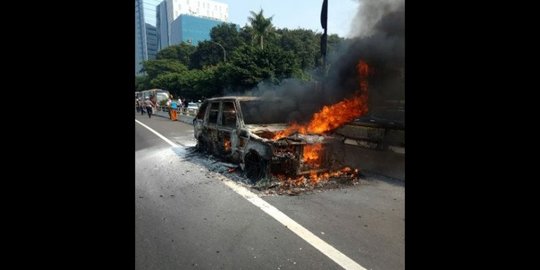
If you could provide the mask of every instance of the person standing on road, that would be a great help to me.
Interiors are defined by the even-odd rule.
[[[184,113],[184,100],[185,99],[181,98],[180,97],[178,105],[180,108],[180,113]]]
[[[138,100],[138,105],[140,109],[141,115],[144,115],[144,100],[143,102],[142,98]]]
[[[183,103],[184,107],[184,111],[187,115],[188,111],[187,112],[188,105],[189,103],[187,98],[185,99],[184,100],[184,105]]]
[[[148,114],[149,118],[151,118],[153,108],[153,104],[151,100],[148,98],[146,98],[145,102],[146,110]]]
[[[172,121],[171,107],[171,103],[172,95],[167,99],[166,106],[168,111],[169,117]]]
[[[176,121],[177,119],[177,108],[178,108],[176,100],[172,99],[171,104],[170,110],[171,118],[172,121]]]

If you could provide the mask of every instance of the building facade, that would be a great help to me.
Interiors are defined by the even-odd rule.
[[[152,60],[156,59],[156,55],[158,50],[158,41],[156,27],[153,26],[147,23],[146,24],[146,30],[147,50],[147,60]]]
[[[181,15],[171,23],[171,36],[170,40],[172,45],[181,44],[179,43],[186,42],[193,45],[197,45],[199,42],[210,39],[210,32],[212,28],[218,25],[223,23],[222,21],[204,18],[197,17],[188,15]]]
[[[209,39],[209,33],[212,27],[219,24],[228,20],[228,6],[227,4],[209,0],[165,0],[158,5],[156,12],[156,25],[159,38],[158,45],[158,49],[160,50],[174,44],[178,44],[183,41],[187,41],[191,38],[192,42],[198,43],[204,36],[208,36],[204,39]],[[202,32],[208,32],[208,35],[203,35]],[[194,27],[194,30],[190,30],[189,27]],[[182,14],[183,18],[178,19]]]
[[[143,2],[144,11],[145,19],[145,23],[147,23],[153,26],[156,26],[156,14],[157,6],[164,0],[142,0]]]
[[[171,14],[172,16],[172,20],[176,19],[179,15],[190,15],[203,18],[206,18],[223,21],[228,21],[228,5],[224,3],[220,3],[215,1],[209,0],[168,0],[171,4],[172,10]]]
[[[156,28],[158,36],[158,50],[168,47],[170,43],[169,38],[169,24],[167,12],[167,1],[163,1],[157,6],[156,11]]]
[[[142,65],[142,61],[144,61],[148,59],[147,51],[147,47],[146,30],[144,18],[144,11],[143,4],[142,0],[135,0],[135,74],[137,75],[141,74]]]

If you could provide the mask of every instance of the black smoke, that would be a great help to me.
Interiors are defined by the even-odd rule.
[[[401,109],[404,98],[404,58],[405,39],[404,0],[362,0],[360,4],[359,10],[351,25],[353,38],[347,39],[334,57],[328,59],[328,73],[316,82],[303,82],[292,79],[285,80],[279,85],[260,84],[253,92],[254,95],[259,95],[270,98],[278,98],[283,100],[282,105],[266,112],[270,114],[284,111],[289,114],[289,121],[303,123],[309,121],[314,113],[318,111],[325,105],[330,105],[351,97],[359,90],[359,79],[356,67],[360,59],[364,60],[370,66],[370,75],[368,79],[369,88],[368,92],[369,116],[383,118],[393,121],[402,122],[404,117]]]
[[[402,109],[404,100],[405,60],[405,36],[404,1],[391,1],[372,0],[368,1],[362,1],[363,5],[357,15],[354,22],[359,27],[353,28],[359,36],[352,39],[351,44],[335,62],[336,67],[330,70],[327,90],[339,92],[338,99],[346,96],[358,88],[358,79],[354,68],[360,58],[369,64],[370,74],[368,79],[369,89],[369,102],[370,115],[391,120],[402,122],[404,118]],[[326,95],[333,95],[329,91]]]

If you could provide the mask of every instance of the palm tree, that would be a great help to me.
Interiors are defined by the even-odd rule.
[[[273,29],[272,20],[273,16],[266,18],[263,15],[263,10],[261,9],[259,13],[254,13],[256,12],[250,11],[250,12],[252,16],[247,18],[251,24],[252,30],[253,28],[254,39],[258,39],[261,49],[263,49],[264,37],[269,35],[269,34]]]

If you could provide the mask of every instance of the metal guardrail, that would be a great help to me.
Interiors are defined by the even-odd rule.
[[[198,111],[189,110],[185,108],[177,108],[176,110],[179,115],[192,116],[196,116],[197,112]],[[157,107],[158,111],[167,112],[169,111],[169,108],[166,106],[159,106]]]
[[[360,125],[357,123],[352,123],[344,125],[335,132],[345,138],[344,143],[370,149],[386,151],[384,150],[389,150],[396,153],[404,154],[405,150],[404,134],[404,130],[396,130],[380,127],[365,125]],[[185,123],[192,124],[192,117],[196,117],[197,111],[189,111],[185,109],[177,108],[177,113],[178,121]],[[168,113],[169,109],[167,106],[157,106],[157,112]],[[165,115],[160,115],[163,117],[168,117]]]

